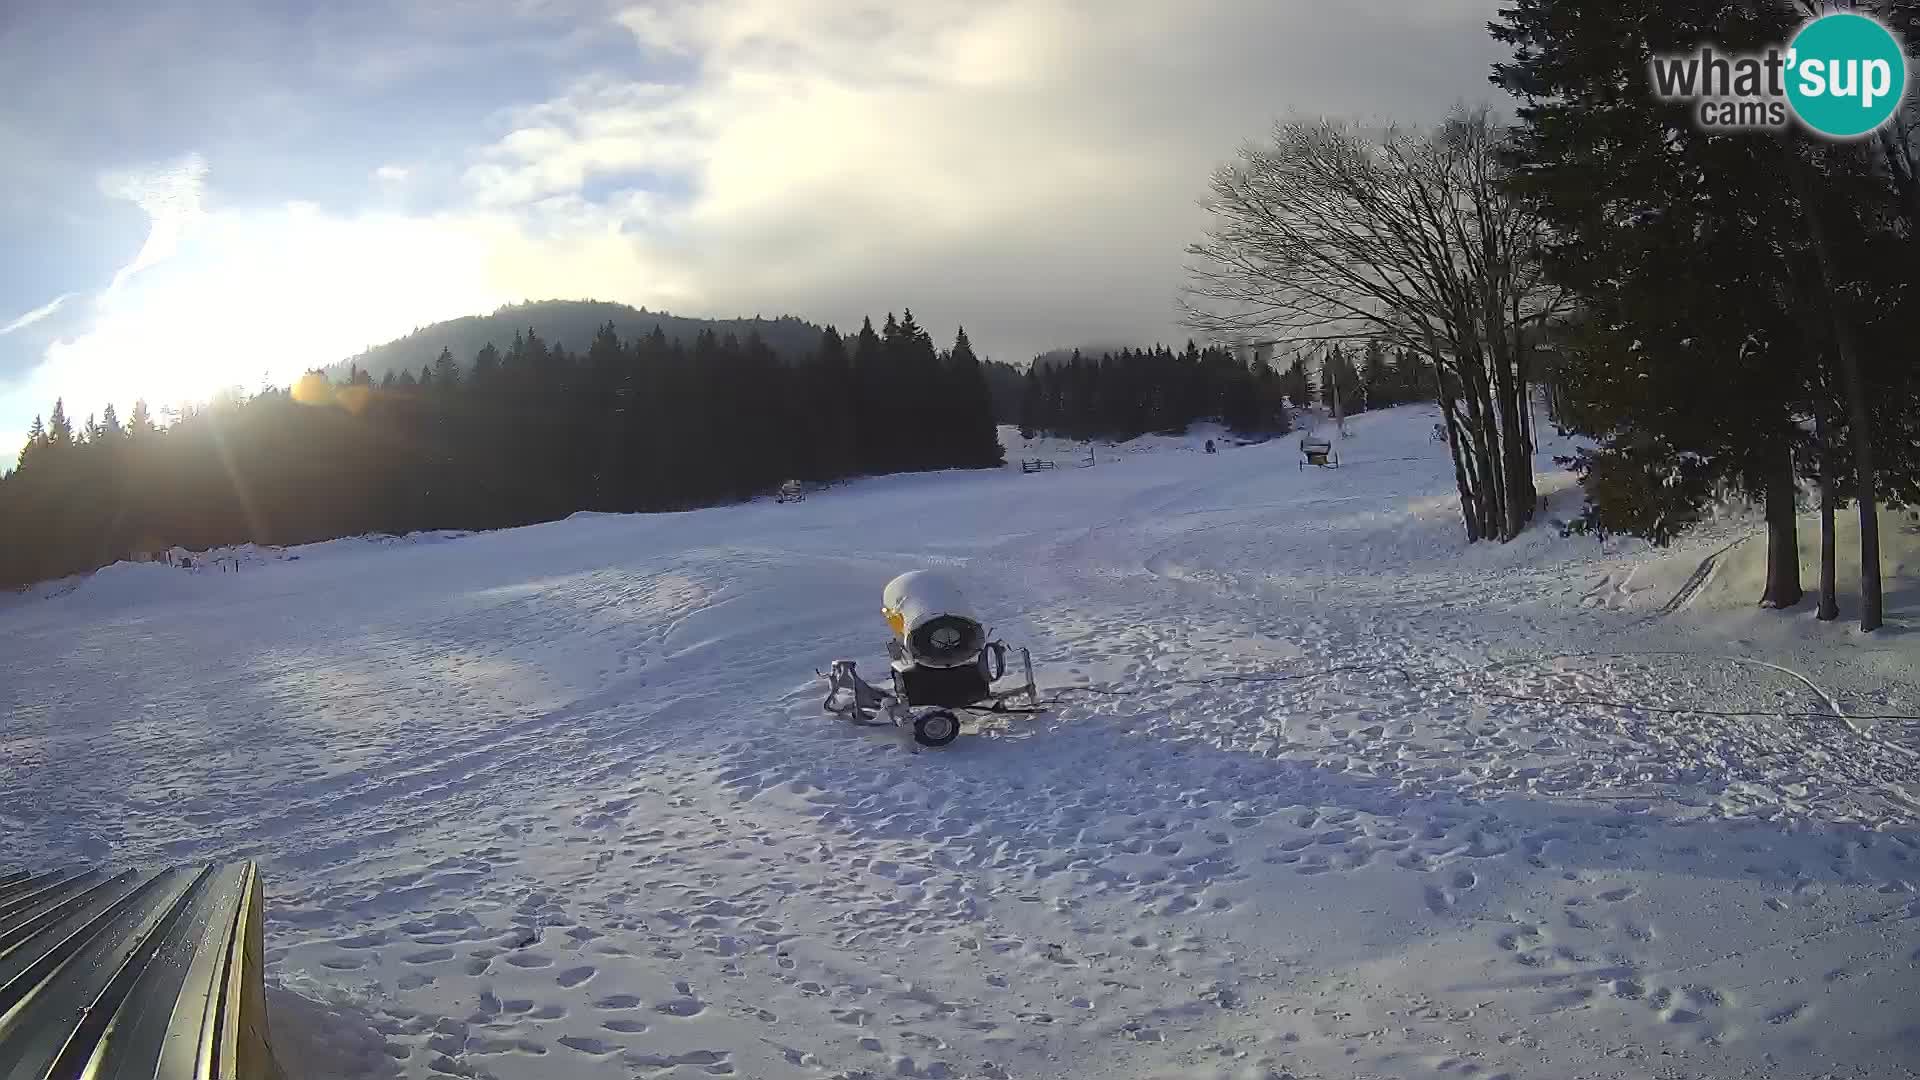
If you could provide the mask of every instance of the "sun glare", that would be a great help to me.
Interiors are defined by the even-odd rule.
[[[98,301],[98,318],[89,334],[53,345],[35,378],[39,398],[66,398],[68,411],[82,417],[112,401],[124,416],[135,398],[145,398],[158,416],[167,408],[206,401],[228,390],[256,393],[263,385],[290,387],[303,371],[331,364],[432,321],[495,307],[509,298],[491,280],[485,231],[469,222],[368,217],[341,219],[296,203],[271,212],[211,213],[196,221],[169,260],[131,275]]]

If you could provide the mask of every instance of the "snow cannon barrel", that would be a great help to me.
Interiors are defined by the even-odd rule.
[[[883,595],[883,614],[910,661],[929,667],[958,668],[974,662],[986,645],[986,630],[973,615],[957,588],[946,578],[928,571],[913,571],[897,577],[886,586]]]

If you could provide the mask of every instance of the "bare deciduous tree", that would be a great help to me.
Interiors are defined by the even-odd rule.
[[[1376,337],[1428,357],[1435,365],[1468,539],[1513,539],[1532,521],[1536,502],[1526,410],[1526,328],[1560,311],[1563,295],[1546,281],[1538,257],[1542,223],[1505,190],[1501,129],[1488,107],[1460,111],[1434,131],[1388,130],[1376,136],[1330,121],[1279,124],[1270,146],[1246,146],[1238,161],[1215,172],[1207,207],[1214,219],[1205,239],[1189,248],[1191,281],[1182,302],[1187,325],[1217,336],[1262,336],[1299,351],[1334,341]]]

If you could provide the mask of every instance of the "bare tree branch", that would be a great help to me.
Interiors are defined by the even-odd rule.
[[[1290,350],[1308,350],[1334,342],[1373,339],[1431,359],[1452,391],[1442,395],[1469,536],[1511,538],[1532,518],[1535,497],[1524,420],[1526,330],[1565,309],[1566,296],[1547,282],[1538,258],[1546,233],[1541,220],[1506,192],[1501,130],[1488,107],[1460,111],[1435,131],[1387,130],[1374,136],[1328,121],[1279,124],[1268,146],[1245,146],[1236,162],[1215,171],[1205,206],[1213,221],[1203,239],[1189,247],[1188,286],[1180,300],[1184,324],[1217,337],[1268,342]]]

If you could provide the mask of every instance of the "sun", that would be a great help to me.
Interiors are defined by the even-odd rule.
[[[51,345],[30,389],[45,409],[61,397],[69,414],[82,418],[112,402],[124,417],[136,399],[144,399],[158,417],[170,408],[203,403],[231,389],[250,395],[266,387],[289,388],[303,372],[333,364],[434,321],[491,309],[510,298],[488,280],[490,238],[485,230],[457,221],[369,216],[338,218],[304,203],[268,210],[205,213],[169,242],[166,256],[117,277],[114,286],[92,299],[94,320],[86,334]]]

